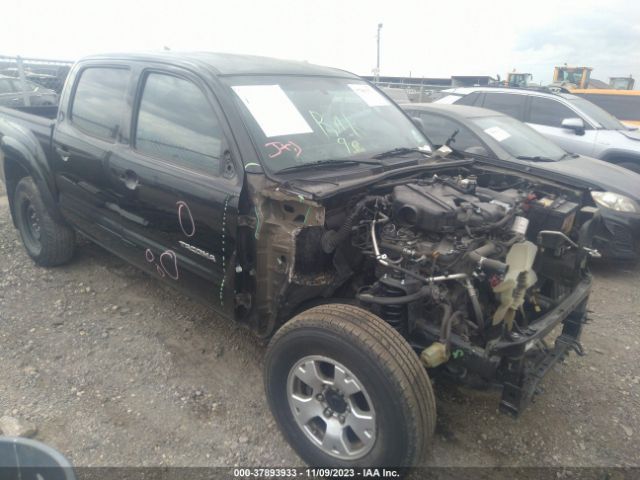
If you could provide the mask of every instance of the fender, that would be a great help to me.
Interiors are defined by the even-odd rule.
[[[57,197],[57,191],[52,170],[45,153],[34,134],[14,123],[6,121],[0,121],[0,149],[3,154],[0,158],[0,166],[2,170],[2,174],[7,190],[10,209],[13,217],[13,199],[10,193],[7,176],[7,161],[17,162],[33,179],[43,199],[45,206],[55,220],[66,223],[58,208]]]

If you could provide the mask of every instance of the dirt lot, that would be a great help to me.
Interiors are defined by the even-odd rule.
[[[275,428],[263,394],[261,362],[265,349],[250,333],[212,315],[209,311],[133,268],[98,247],[88,244],[81,246],[72,264],[51,270],[36,267],[26,255],[9,217],[6,198],[0,191],[0,413],[28,419],[38,427],[37,439],[53,445],[78,466],[252,466],[285,466],[302,464]],[[588,325],[582,340],[588,355],[579,359],[574,355],[553,370],[543,384],[544,392],[517,421],[497,412],[498,393],[437,385],[438,426],[429,466],[639,466],[640,410],[640,320],[639,267],[626,266],[598,266],[595,270],[595,285],[590,306],[592,323]]]

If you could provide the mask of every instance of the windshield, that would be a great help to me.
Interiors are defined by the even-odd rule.
[[[595,104],[583,98],[577,97],[573,95],[566,95],[565,98],[572,104],[579,109],[596,122],[604,129],[609,130],[626,130],[625,126],[618,120],[606,111]]]
[[[425,137],[398,107],[365,82],[349,78],[282,76],[227,77],[226,81],[234,91],[237,103],[260,152],[264,166],[274,172],[299,165],[330,160],[371,160],[373,156],[397,148],[420,148],[428,152],[430,148]]]
[[[584,98],[595,104],[620,120],[640,120],[640,94],[596,94],[586,93],[584,94],[574,94],[586,97]]]
[[[479,127],[488,135],[498,142],[502,148],[514,157],[527,157],[532,159],[538,157],[542,159],[557,161],[566,156],[566,152],[547,139],[530,127],[519,121],[511,117],[505,116],[489,116],[487,117],[481,117],[471,118],[470,121]]]

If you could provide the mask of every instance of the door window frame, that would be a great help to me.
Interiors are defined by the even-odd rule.
[[[138,67],[134,73],[136,78],[132,96],[130,115],[128,115],[128,137],[127,141],[129,151],[138,157],[157,165],[163,165],[192,175],[228,181],[235,183],[242,180],[243,174],[243,169],[239,168],[240,160],[237,147],[231,140],[231,131],[217,99],[206,83],[196,74],[184,68],[166,65],[153,65],[145,64]],[[172,76],[192,83],[203,95],[211,111],[217,117],[221,133],[221,155],[217,170],[212,168],[211,172],[188,167],[151,153],[138,150],[135,146],[137,123],[146,80],[152,74],[158,74]],[[226,157],[227,151],[231,156],[230,160],[234,167],[236,174],[229,178],[223,175],[224,164],[227,162]]]
[[[129,65],[122,63],[90,63],[82,66],[75,74],[74,81],[70,94],[70,100],[67,108],[68,112],[67,119],[67,123],[80,133],[102,142],[114,145],[118,143],[125,132],[127,126],[124,120],[127,115],[128,105],[127,96],[134,75],[132,69]],[[120,114],[120,124],[115,138],[109,138],[100,136],[86,130],[73,121],[73,117],[74,105],[76,101],[76,92],[84,73],[87,69],[112,69],[125,70],[129,72],[129,76],[124,93],[124,106]]]
[[[494,109],[485,105],[487,98],[487,94],[502,95],[511,95],[523,97],[522,105],[520,107],[520,114],[521,118],[516,117],[515,116],[516,120],[524,122],[527,117],[528,113],[528,103],[530,95],[525,94],[521,92],[485,91],[482,94],[481,102],[477,98],[474,106],[480,106],[487,109],[496,111],[498,111]],[[509,115],[503,112],[499,112],[505,115]]]
[[[546,100],[558,102],[561,105],[573,112],[575,116],[574,118],[580,118],[583,122],[585,126],[585,130],[594,130],[595,128],[591,121],[587,119],[584,115],[577,111],[569,102],[565,102],[561,99],[548,97],[540,95],[528,95],[525,112],[524,122],[545,127],[556,128],[566,130],[560,126],[544,125],[545,124],[536,123],[531,121],[531,109],[533,98],[541,98]]]

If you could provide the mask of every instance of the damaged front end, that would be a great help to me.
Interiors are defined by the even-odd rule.
[[[477,168],[425,174],[379,182],[357,191],[343,192],[318,202],[282,190],[263,176],[250,176],[244,221],[244,250],[256,253],[241,258],[236,281],[239,315],[265,337],[292,315],[316,303],[335,301],[356,303],[381,317],[405,337],[428,370],[474,384],[483,383],[503,385],[501,409],[518,415],[532,397],[542,376],[571,349],[581,354],[580,335],[586,319],[586,306],[591,284],[587,263],[597,252],[589,248],[593,212],[582,206],[581,193],[535,180],[525,180]],[[561,324],[561,331],[550,346],[545,340]]]

